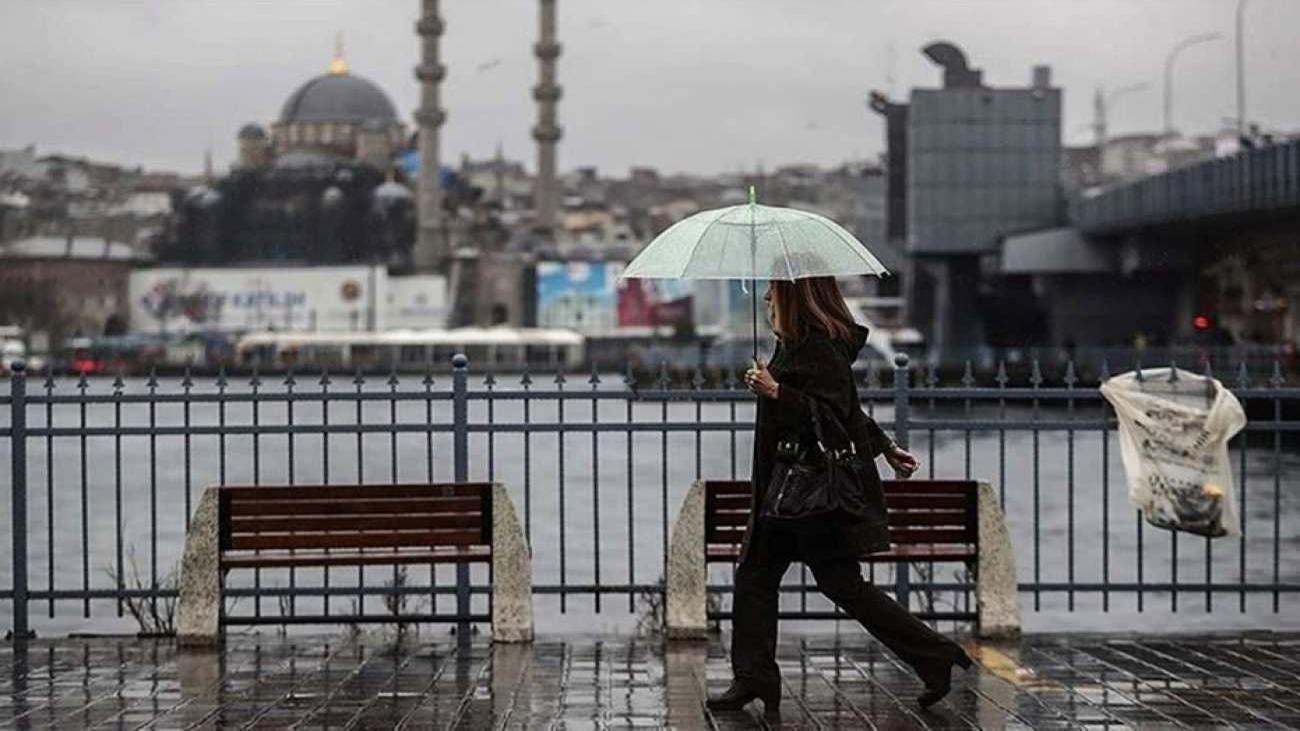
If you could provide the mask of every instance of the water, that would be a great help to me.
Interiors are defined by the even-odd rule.
[[[452,480],[451,434],[429,433],[306,435],[289,435],[195,435],[188,443],[180,436],[87,437],[64,437],[28,441],[29,576],[32,589],[110,589],[120,572],[127,584],[162,585],[181,559],[187,511],[206,485]],[[748,432],[599,432],[586,432],[470,434],[470,478],[503,481],[524,517],[534,547],[535,584],[652,584],[660,579],[669,526],[691,480],[746,478],[752,443]],[[1004,496],[1021,582],[1101,582],[1106,564],[1113,584],[1138,581],[1138,523],[1129,505],[1113,431],[1104,465],[1100,432],[1039,432],[1008,433],[914,433],[911,445],[924,462],[920,477],[985,479]],[[1300,454],[1272,451],[1272,435],[1256,435],[1245,452],[1244,539],[1179,536],[1148,527],[1143,530],[1142,580],[1151,583],[1206,581],[1206,546],[1212,582],[1251,582],[1300,583],[1298,522]],[[1180,594],[1175,613],[1170,593],[1144,592],[1142,612],[1133,593],[1112,593],[1105,612],[1100,593],[1075,593],[1073,612],[1064,593],[1020,594],[1026,630],[1171,630],[1300,627],[1296,596],[1283,595],[1275,613],[1272,593],[1235,594],[1215,593],[1208,613],[1204,594]],[[623,594],[594,596],[558,596],[536,597],[538,631],[622,632],[631,629],[644,604]],[[135,631],[135,622],[118,614],[114,600],[93,600],[87,618],[82,600],[59,600],[51,618],[47,601],[31,603],[31,624],[42,634]],[[752,423],[752,407],[746,404],[638,403],[631,408],[634,422],[689,421]],[[430,404],[435,425],[450,423],[450,400],[364,403],[359,422],[367,424],[426,424]],[[491,417],[497,425],[524,423],[522,400],[494,402]],[[628,424],[628,405],[620,400],[601,401],[596,417],[602,424]],[[528,405],[531,424],[555,424],[560,415],[556,401],[539,400]],[[88,405],[85,418],[90,426],[112,426],[116,420],[113,403]],[[564,423],[590,424],[591,400],[564,402]],[[293,418],[297,424],[321,424],[322,405],[296,402]],[[330,424],[357,424],[357,404],[330,403]],[[182,404],[162,403],[152,413],[158,425],[181,424]],[[256,417],[262,425],[286,423],[286,406],[261,403]],[[148,426],[148,404],[123,405],[122,425]],[[246,403],[226,407],[227,425],[252,425],[252,406]],[[76,406],[59,406],[52,411],[55,426],[76,427],[81,416]],[[193,404],[191,424],[217,425],[217,406]],[[8,541],[0,549],[0,587],[11,583],[12,559]],[[331,586],[355,585],[357,569],[332,569]],[[489,403],[471,401],[470,423],[487,423]],[[264,571],[261,586],[287,585],[287,571]],[[392,579],[392,570],[380,567],[364,572],[370,585]],[[321,571],[297,571],[298,585],[319,585]],[[0,525],[10,525],[10,493],[2,491]],[[299,598],[299,612],[320,612],[320,598]],[[331,611],[353,610],[354,597],[334,597]],[[713,566],[710,583],[728,583],[729,569]],[[30,409],[29,426],[44,425],[45,407]],[[87,393],[110,394],[111,382],[96,379]],[[451,584],[455,569],[443,566],[436,574],[438,584]],[[409,608],[428,611],[432,603],[428,597],[411,597]],[[297,383],[297,392],[320,392],[315,377]],[[9,475],[9,443],[0,443],[0,467]],[[957,566],[938,566],[937,580],[954,580]],[[830,607],[814,591],[806,600],[809,610]],[[267,377],[262,392],[283,391],[282,379]],[[564,390],[589,391],[587,379],[574,377]],[[179,380],[161,381],[159,393],[180,393]],[[354,391],[350,378],[338,378],[331,391]],[[11,604],[0,601],[0,625],[10,623]],[[369,612],[383,611],[380,598],[370,597],[362,605]],[[789,583],[812,582],[795,567],[786,577]],[[422,391],[418,378],[404,379],[399,390]],[[232,574],[234,585],[251,585],[251,572]],[[621,389],[620,377],[605,377],[600,389]],[[516,378],[500,378],[498,390],[519,389]],[[126,394],[148,392],[142,381],[130,381]],[[453,611],[454,598],[440,597],[437,611]],[[277,613],[276,599],[262,599],[261,612]],[[382,379],[373,379],[364,390],[388,391]],[[552,380],[536,378],[532,389],[553,389]],[[65,381],[54,392],[75,394],[75,382]],[[428,569],[413,569],[412,581],[428,581]],[[1240,491],[1242,451],[1233,451]],[[486,583],[486,567],[474,567],[475,582]],[[256,602],[244,598],[236,611],[252,612]],[[784,597],[788,608],[800,607],[799,595]],[[432,390],[445,393],[451,383],[444,377]],[[885,568],[875,578],[887,584],[893,575]],[[475,597],[475,609],[485,611],[486,597]],[[926,405],[917,403],[913,415],[923,419]],[[1028,418],[1028,411],[1011,410],[1010,418]],[[216,391],[205,381],[194,393]],[[44,392],[35,380],[28,393]]]

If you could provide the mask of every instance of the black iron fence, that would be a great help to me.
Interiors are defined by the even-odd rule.
[[[165,632],[187,523],[199,491],[206,485],[384,483],[491,479],[505,483],[522,514],[533,555],[539,629],[573,627],[571,616],[631,617],[655,610],[660,602],[670,527],[681,498],[693,479],[742,479],[749,473],[753,403],[734,369],[696,369],[688,386],[672,380],[665,366],[652,378],[610,373],[475,374],[461,355],[449,375],[299,373],[160,379],[30,377],[17,367],[0,393],[0,465],[10,484],[0,498],[12,536],[0,555],[0,617],[22,638],[34,627],[55,634],[137,619],[148,629]],[[902,357],[892,369],[867,373],[859,389],[866,409],[923,459],[922,477],[987,479],[1000,494],[1016,549],[1023,608],[1059,616],[1126,611],[1230,610],[1265,625],[1300,591],[1299,388],[1286,384],[1280,364],[1265,373],[1243,366],[1225,379],[1253,418],[1231,445],[1242,534],[1214,540],[1152,530],[1129,507],[1115,439],[1115,419],[1094,385],[1081,384],[1072,365],[1050,377],[1033,364],[1023,385],[1013,385],[1001,369],[992,383],[979,384],[969,370],[956,383],[941,384],[934,371],[917,371]],[[481,618],[488,599],[488,571],[432,567],[412,572],[384,569],[264,570],[228,590],[234,616],[329,616],[343,623],[381,612],[414,612],[426,622]],[[932,603],[968,587],[968,577],[930,571],[910,581],[911,590]],[[798,616],[820,616],[808,603],[820,601],[803,572],[786,588],[786,607]],[[725,601],[730,576],[715,568],[710,587]]]

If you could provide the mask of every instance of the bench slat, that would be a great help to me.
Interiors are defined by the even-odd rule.
[[[233,534],[227,545],[227,550],[255,550],[280,549],[410,547],[453,546],[483,545],[482,532],[478,530],[447,529],[449,530],[346,532]]]
[[[329,553],[264,553],[241,555],[226,554],[221,558],[222,569],[232,569],[372,565],[487,562],[491,560],[491,548],[482,546],[416,551],[335,552]]]
[[[229,517],[234,518],[245,516],[265,517],[276,516],[374,514],[405,515],[415,513],[478,513],[483,506],[483,500],[477,497],[427,498],[409,498],[352,500],[232,500],[229,504]]]
[[[963,544],[973,542],[974,538],[971,531],[962,529],[890,528],[891,541],[896,544]]]
[[[923,480],[919,481],[901,480],[886,480],[881,482],[886,497],[893,494],[956,495],[965,496],[974,494],[975,487],[973,482],[959,481]]]
[[[909,495],[887,494],[885,498],[887,510],[904,509],[941,509],[974,510],[971,506],[971,500],[963,496],[938,494],[934,495]]]
[[[977,554],[974,548],[965,548],[958,546],[935,547],[927,546],[896,546],[889,551],[860,556],[858,560],[865,563],[918,562],[967,562],[976,558]],[[733,562],[739,559],[742,546],[727,544],[713,544],[706,547],[706,559],[708,563]]]
[[[889,510],[888,514],[889,526],[959,526],[964,527],[968,525],[969,516],[966,511],[958,510]]]
[[[223,486],[218,488],[233,500],[273,500],[334,499],[343,500],[360,499],[454,497],[481,497],[492,488],[488,483],[409,484],[365,485]]]
[[[373,530],[412,530],[442,528],[481,528],[482,514],[475,513],[425,513],[382,515],[369,514],[276,516],[272,517],[250,516],[235,516],[231,523],[231,535],[269,532],[276,533]]]

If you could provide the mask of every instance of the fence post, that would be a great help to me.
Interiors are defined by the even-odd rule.
[[[454,481],[459,482],[468,482],[468,414],[467,401],[468,357],[463,353],[457,353],[452,357],[453,373],[453,461]],[[456,565],[457,589],[456,593],[458,622],[457,627],[458,640],[468,641],[470,634],[469,618],[471,606],[469,565],[462,562]]]
[[[13,633],[15,647],[24,647],[28,637],[28,583],[26,479],[27,468],[26,457],[26,365],[19,359],[12,364],[11,372],[11,490],[12,535]]]
[[[897,353],[894,358],[894,408],[895,412],[894,427],[894,440],[902,449],[908,449],[910,445],[909,426],[909,395],[908,391],[910,384],[909,357],[904,353]],[[909,607],[911,588],[909,563],[897,562],[895,566],[895,598],[905,608]]]
[[[895,414],[894,437],[898,445],[907,450],[910,446],[909,425],[910,412],[909,397],[909,357],[904,353],[897,353],[894,358],[894,398]]]

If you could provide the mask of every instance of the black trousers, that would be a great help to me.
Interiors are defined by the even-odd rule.
[[[818,536],[801,536],[761,523],[753,527],[735,574],[734,613],[731,658],[735,678],[755,688],[770,688],[780,685],[780,675],[775,659],[780,582],[792,562],[799,559],[810,569],[820,591],[926,680],[948,670],[960,647],[919,620],[883,591],[863,579],[859,562],[855,556],[818,551]]]

